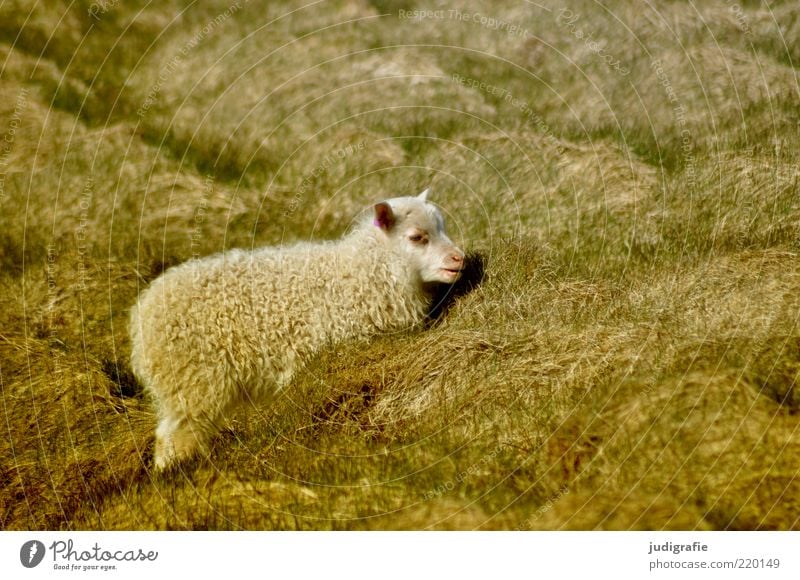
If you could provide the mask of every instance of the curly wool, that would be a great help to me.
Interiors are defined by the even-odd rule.
[[[167,271],[142,294],[131,315],[132,368],[157,404],[160,416],[156,448],[156,465],[162,467],[204,445],[219,426],[220,420],[235,406],[244,401],[266,401],[288,382],[302,361],[326,344],[407,328],[422,321],[429,310],[431,298],[408,261],[380,229],[365,221],[353,233],[338,241],[245,251],[237,250],[181,264]]]

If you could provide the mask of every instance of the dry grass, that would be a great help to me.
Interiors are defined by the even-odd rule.
[[[800,13],[793,2],[668,4],[655,11],[622,2],[535,6],[521,2],[426,3],[329,1],[305,9],[303,2],[119,2],[90,17],[91,2],[14,1],[0,4],[0,379],[4,438],[0,438],[0,529],[797,529],[800,348],[800,186],[798,182]],[[333,348],[312,359],[276,403],[233,416],[209,455],[164,476],[151,473],[153,410],[128,371],[127,315],[138,291],[170,264],[226,249],[339,236],[360,208],[381,197],[413,193],[429,184],[447,213],[453,238],[472,253],[472,277],[445,301],[426,329]],[[517,26],[514,32],[451,16],[454,9]],[[413,9],[441,10],[439,17],[418,20],[400,14]]]

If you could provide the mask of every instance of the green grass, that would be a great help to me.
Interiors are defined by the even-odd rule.
[[[119,2],[92,19],[89,2],[18,2],[0,5],[0,377],[3,435],[0,439],[0,529],[798,529],[800,242],[798,8],[792,2],[744,3],[738,16],[726,2],[668,3],[651,12],[624,2],[576,2],[574,28],[557,19],[562,5],[533,6],[522,2],[412,3],[331,1],[305,9],[303,2]],[[463,285],[435,320],[413,332],[331,347],[310,361],[275,401],[232,416],[210,453],[166,475],[151,472],[155,412],[128,369],[127,317],[138,292],[168,266],[230,248],[338,237],[358,211],[379,199],[415,193],[428,186],[447,215],[450,234],[472,257],[474,285]],[[399,15],[414,8],[486,14],[526,31],[518,35],[447,17],[417,21]],[[629,72],[618,73],[597,54],[600,46]],[[588,46],[577,29],[601,44]]]

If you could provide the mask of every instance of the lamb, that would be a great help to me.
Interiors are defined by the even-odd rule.
[[[323,346],[406,328],[421,323],[430,309],[433,292],[438,285],[455,283],[464,268],[464,253],[447,237],[441,212],[427,200],[428,190],[415,197],[400,197],[381,202],[363,214],[349,234],[337,241],[262,248],[251,251],[234,250],[205,258],[192,260],[167,270],[144,291],[132,309],[129,328],[132,341],[131,365],[135,375],[154,401],[159,421],[156,431],[155,466],[159,471],[206,450],[224,418],[243,402],[267,402],[286,386],[303,361]]]

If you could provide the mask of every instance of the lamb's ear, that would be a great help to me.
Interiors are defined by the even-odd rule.
[[[418,199],[424,202],[428,201],[428,196],[430,192],[430,188],[426,188],[424,191],[417,196]]]
[[[396,219],[393,211],[390,205],[386,202],[380,202],[374,206],[375,217],[373,223],[378,227],[385,231],[389,230],[394,226]]]

